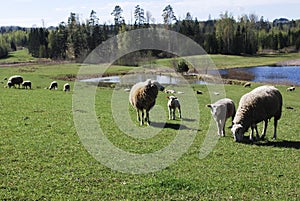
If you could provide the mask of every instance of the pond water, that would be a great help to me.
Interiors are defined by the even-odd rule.
[[[300,66],[286,66],[282,67],[266,66],[261,66],[257,67],[239,68],[227,69],[223,69],[218,72],[224,77],[233,79],[244,80],[248,80],[254,82],[258,82],[274,84],[278,84],[295,85],[300,86]],[[112,76],[108,77],[94,78],[82,80],[84,82],[99,82],[122,83],[134,83],[147,80],[145,79],[153,79],[163,84],[179,84],[186,83],[186,80],[182,77],[176,77],[167,75],[145,74],[138,74],[136,75],[126,75],[121,77],[119,76]],[[196,79],[191,82],[193,83],[198,84],[205,84],[205,82]],[[214,74],[213,70],[210,74]]]
[[[257,82],[267,83],[274,84],[281,84],[296,85],[300,86],[300,66],[286,66],[282,67],[272,66],[260,66],[258,67],[240,68],[228,69],[224,69],[219,71],[219,73],[223,76],[230,78],[230,74],[236,75],[238,80],[238,78],[239,73],[241,75],[240,79],[242,79],[244,75],[245,76],[252,78],[248,81]]]
[[[80,81],[85,82],[93,82],[116,83],[129,83],[134,84],[132,83],[140,82],[144,81],[148,79],[157,80],[159,83],[164,84],[183,84],[188,82],[182,77],[173,76],[169,75],[165,75],[147,74],[136,74],[132,75],[128,74],[130,75],[120,76],[112,76],[106,77],[94,78],[82,80]],[[205,84],[204,82],[199,80],[195,80],[194,83],[201,84]]]

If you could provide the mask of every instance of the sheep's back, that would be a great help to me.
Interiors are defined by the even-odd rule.
[[[9,81],[13,84],[21,84],[23,81],[23,77],[18,75],[14,76],[12,76],[7,80]]]
[[[264,120],[271,119],[269,118],[275,117],[279,119],[281,115],[282,101],[282,97],[279,91],[275,87],[267,86],[263,86],[257,88],[250,92],[242,96],[240,100],[239,105],[234,121],[236,123],[243,122],[247,122],[249,127],[252,123],[258,123]],[[247,119],[247,121],[244,120]]]
[[[158,92],[158,90],[156,86],[154,85],[146,85],[143,83],[137,83],[137,84],[133,86],[130,92],[129,100],[131,104],[135,107],[139,109],[151,109],[155,104],[155,100],[157,96]]]

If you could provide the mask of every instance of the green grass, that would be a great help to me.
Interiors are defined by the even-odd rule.
[[[0,60],[1,63],[10,63],[15,62],[13,63],[20,62],[28,62],[37,61],[38,59],[33,57],[28,53],[28,49],[22,49],[24,50],[13,51],[15,52],[10,52],[7,58],[3,59]]]
[[[300,53],[292,53],[288,54],[278,54],[270,55],[250,56],[246,56],[226,55],[214,54],[208,55],[216,67],[222,69],[226,68],[247,67],[259,66],[270,65],[274,65],[278,62],[286,60],[299,59],[300,59]],[[173,59],[161,59],[156,61],[157,64],[171,67]],[[200,58],[200,56],[195,56],[196,58]]]
[[[202,90],[204,95],[196,95],[200,112],[200,122],[196,137],[189,149],[180,159],[165,169],[153,173],[143,174],[135,174],[123,173],[110,169],[93,158],[85,148],[76,131],[73,120],[72,107],[72,94],[75,92],[65,93],[61,90],[62,85],[65,81],[58,80],[60,89],[54,92],[44,89],[54,78],[77,74],[80,64],[66,64],[64,65],[34,65],[22,67],[0,67],[0,77],[8,77],[14,74],[20,74],[26,79],[33,80],[33,90],[13,89],[4,88],[4,83],[0,85],[0,199],[5,200],[299,200],[300,194],[300,150],[300,128],[298,124],[300,113],[300,91],[286,92],[284,86],[278,86],[283,96],[284,101],[282,118],[279,122],[278,131],[278,137],[276,141],[271,140],[273,127],[271,122],[267,132],[268,141],[252,144],[234,143],[230,133],[230,129],[226,129],[227,136],[219,139],[217,145],[207,157],[199,160],[199,152],[207,132],[211,118],[209,109],[204,106],[210,102],[207,86],[203,85],[193,85],[193,90]],[[100,125],[107,137],[113,144],[121,149],[136,153],[150,153],[161,149],[170,143],[177,134],[176,124],[188,125],[189,114],[183,113],[185,120],[167,121],[169,126],[163,129],[155,137],[145,140],[132,138],[124,134],[116,125],[111,110],[111,100],[113,89],[109,88],[98,88],[95,98],[96,102],[95,107],[97,117]],[[251,90],[240,86],[225,85],[226,96],[233,99],[236,105],[241,95]],[[164,108],[167,116],[166,106],[166,94],[159,93],[157,104]],[[131,119],[136,123],[134,110],[130,108]],[[186,94],[178,94],[183,103]],[[154,115],[150,111],[150,118],[155,119]],[[184,112],[187,105],[181,105]],[[287,106],[295,108],[292,110],[286,108]],[[70,82],[73,90],[74,82]],[[260,85],[254,84],[252,89]]]

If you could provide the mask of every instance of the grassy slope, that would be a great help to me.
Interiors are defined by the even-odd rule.
[[[8,89],[0,85],[0,165],[0,198],[17,200],[28,199],[53,199],[118,200],[157,199],[194,200],[200,199],[227,200],[250,200],[254,199],[265,200],[298,200],[300,195],[299,186],[300,169],[299,164],[300,128],[295,122],[299,122],[300,92],[297,90],[291,93],[286,92],[284,87],[279,86],[284,98],[283,116],[279,122],[278,135],[277,141],[261,145],[235,144],[229,134],[230,130],[226,128],[227,136],[219,140],[217,145],[209,156],[201,160],[197,157],[211,118],[208,108],[204,106],[210,102],[206,86],[199,85],[194,86],[194,90],[202,90],[205,94],[197,96],[201,118],[198,132],[195,140],[187,153],[175,163],[164,170],[149,174],[135,175],[122,173],[111,170],[97,161],[86,151],[75,130],[72,113],[72,93],[64,93],[61,89],[57,91],[51,91],[43,89],[56,76],[62,76],[68,74],[77,74],[78,64],[63,65],[41,66],[37,65],[22,67],[8,67],[0,68],[1,76],[8,76],[12,74],[22,74],[25,78],[33,81],[34,90]],[[172,141],[176,134],[176,130],[169,128],[165,128],[156,136],[148,140],[135,140],[123,134],[114,123],[111,113],[110,101],[113,90],[108,88],[98,88],[96,98],[96,111],[102,127],[110,140],[122,149],[140,153],[146,153],[163,148]],[[241,95],[251,89],[238,86],[225,86],[227,96],[233,99],[237,103]],[[160,92],[157,103],[165,108],[166,103],[165,94]],[[266,135],[270,140],[272,131],[272,122]],[[129,110],[133,120],[135,119],[134,110]],[[288,110],[285,106],[292,106],[295,110]],[[60,87],[65,82],[59,81]],[[184,100],[184,94],[179,97]]]

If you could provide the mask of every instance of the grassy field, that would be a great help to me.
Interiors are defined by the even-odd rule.
[[[60,90],[50,91],[45,89],[53,79],[76,75],[80,64],[65,64],[63,65],[32,65],[17,67],[0,67],[0,74],[1,80],[14,74],[20,74],[26,79],[33,81],[33,89],[29,90],[4,88],[5,80],[0,86],[0,200],[7,200],[300,200],[300,135],[299,119],[300,113],[300,91],[286,92],[286,86],[277,86],[282,93],[284,101],[282,117],[279,121],[277,141],[271,140],[273,127],[271,122],[267,132],[267,140],[251,144],[234,142],[230,134],[230,129],[226,129],[226,137],[220,138],[211,153],[205,159],[199,159],[199,153],[208,130],[211,117],[209,109],[204,106],[210,102],[210,97],[206,85],[195,85],[191,86],[194,91],[199,90],[204,91],[203,95],[196,95],[200,112],[200,121],[196,137],[186,153],[177,161],[161,171],[145,174],[138,174],[122,173],[111,169],[94,159],[85,148],[75,129],[72,110],[72,96],[75,92],[66,93],[62,92],[62,85],[68,81],[58,80]],[[136,139],[124,134],[119,128],[112,115],[111,102],[114,88],[98,88],[95,97],[95,108],[97,119],[106,136],[113,144],[121,149],[135,153],[144,154],[159,150],[170,144],[177,134],[179,125],[188,125],[189,115],[185,110],[187,104],[182,105],[183,115],[183,120],[168,121],[163,129],[152,127],[160,133],[148,140]],[[251,89],[233,85],[225,85],[226,96],[232,99],[237,104],[241,95],[260,85],[255,83]],[[160,93],[156,104],[164,109],[167,116],[166,101],[166,94]],[[135,112],[131,108],[129,112],[133,121],[135,121]],[[120,67],[116,67],[109,73],[120,72]],[[183,104],[185,98],[185,94],[178,94]],[[150,118],[155,119],[154,115],[150,111]],[[74,82],[69,81],[73,90]]]
[[[292,53],[288,54],[280,54],[253,56],[245,56],[227,55],[223,55],[217,54],[209,55],[210,58],[216,67],[222,69],[226,68],[247,67],[259,66],[270,65],[274,65],[278,62],[287,60],[300,59],[300,53]],[[158,64],[166,66],[171,66],[171,64],[173,59],[161,59],[157,61],[157,65]],[[200,56],[195,56],[198,57]]]

